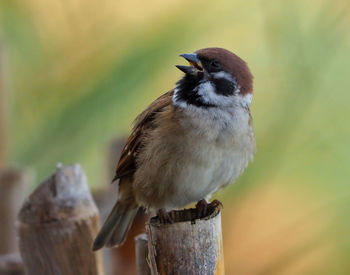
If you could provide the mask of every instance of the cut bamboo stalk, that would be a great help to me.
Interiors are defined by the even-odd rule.
[[[136,261],[136,265],[137,275],[150,275],[151,273],[150,268],[148,262],[148,238],[146,234],[141,234],[135,237]]]
[[[146,227],[148,238],[148,259],[150,266],[151,274],[208,274],[224,274],[224,263],[222,239],[220,207],[218,204],[216,207],[211,208],[207,216],[198,220],[196,209],[187,209],[179,211],[173,211],[169,213],[174,222],[171,224],[161,224],[157,217],[152,218]]]
[[[135,275],[136,269],[135,247],[134,238],[139,234],[145,232],[145,228],[146,216],[143,211],[139,211],[136,216],[123,245],[119,247],[115,247],[108,249],[103,249],[104,260],[105,264],[105,272],[111,275],[116,275],[120,274],[127,275]],[[101,225],[104,222],[116,202],[118,195],[118,180],[111,185],[110,183],[115,174],[118,161],[127,139],[126,137],[120,137],[111,142],[107,151],[107,185],[94,196],[95,200],[100,211]]]
[[[11,168],[4,168],[0,170],[0,239],[0,255],[12,253],[18,251],[18,245],[16,235],[15,224],[18,212],[19,211],[24,200],[30,185],[31,179],[30,175],[28,172],[17,169]]]
[[[22,275],[26,274],[24,272],[23,263],[19,253],[12,253],[14,254],[9,254],[1,256],[0,257],[0,274],[3,275]]]
[[[6,136],[7,130],[6,132],[7,127],[6,122],[7,124],[7,103],[8,103],[5,84],[7,81],[6,77],[8,77],[7,73],[8,71],[6,67],[5,56],[5,49],[4,43],[0,44],[0,167],[2,167],[6,166],[6,148],[7,148],[6,144],[7,144]]]
[[[73,165],[71,166],[58,166],[56,172],[39,186],[30,196],[23,206],[19,214],[19,218],[18,227],[20,250],[23,261],[26,274],[31,275],[49,274],[52,275],[92,275],[103,274],[101,254],[91,252],[91,246],[94,238],[98,231],[98,222],[99,218],[97,208],[91,196],[87,183],[86,177],[80,165]]]

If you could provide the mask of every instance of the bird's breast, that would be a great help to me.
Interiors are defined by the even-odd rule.
[[[187,117],[185,112],[181,113],[180,118],[172,130],[153,132],[149,134],[149,138],[139,162],[139,167],[135,175],[135,184],[136,196],[141,203],[151,208],[163,208],[170,209],[183,207],[190,203],[204,198],[226,185],[235,181],[245,168],[253,154],[254,141],[249,138],[249,132],[253,130],[249,124],[249,114],[219,113],[205,113],[195,115],[192,111]],[[179,127],[178,131],[173,129]]]

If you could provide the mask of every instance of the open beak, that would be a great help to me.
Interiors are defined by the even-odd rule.
[[[203,68],[200,61],[195,53],[191,53],[193,54],[185,54],[179,55],[184,58],[188,61],[191,66],[176,65],[176,67],[182,71],[187,74],[194,74],[198,72],[199,71],[203,71]]]

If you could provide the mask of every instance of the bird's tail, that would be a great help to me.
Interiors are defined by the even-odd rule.
[[[105,246],[109,247],[121,245],[124,241],[133,221],[138,210],[138,206],[134,203],[128,204],[124,204],[118,201],[113,208],[95,239],[92,247],[93,251],[97,250]]]

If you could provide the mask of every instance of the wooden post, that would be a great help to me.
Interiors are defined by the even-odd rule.
[[[134,241],[133,240],[135,236],[145,231],[145,215],[142,211],[142,213],[138,213],[130,230],[127,237],[126,242],[122,246],[118,247],[114,247],[106,249],[102,249],[103,256],[104,262],[104,267],[106,274],[111,275],[116,275],[120,274],[127,275],[134,275],[136,270],[135,247]],[[100,224],[103,224],[108,215],[116,202],[118,193],[116,189],[117,185],[115,182],[114,186],[109,185],[109,187],[102,188],[93,190],[93,196],[100,213]]]
[[[150,268],[148,262],[148,238],[146,234],[141,234],[135,237],[136,261],[136,265],[137,275],[150,275],[151,273]]]
[[[30,176],[28,172],[17,169],[4,168],[0,169],[0,238],[0,255],[12,253],[18,251],[18,246],[16,236],[15,224],[17,215],[25,198],[28,189],[31,181]]]
[[[25,275],[22,260],[19,254],[20,253],[12,253],[14,254],[9,254],[1,256],[0,257],[0,274],[3,275]]]
[[[224,262],[222,240],[221,224],[220,205],[210,209],[210,213],[205,218],[197,219],[197,214],[196,209],[190,209],[178,211],[173,211],[169,213],[174,223],[170,224],[160,224],[157,217],[152,218],[147,226],[148,244],[148,260],[150,264],[151,274],[165,274],[215,274],[224,275]]]
[[[1,41],[0,48],[0,167],[2,167],[6,165],[6,144],[6,132],[7,108],[6,104],[8,103],[7,99],[7,95],[5,93],[5,83],[6,74],[5,66],[6,66],[5,62],[5,58],[4,47],[3,41]]]
[[[145,232],[146,215],[141,211],[139,211],[134,220],[126,239],[125,243],[121,246],[107,249],[103,249],[103,256],[105,264],[104,266],[106,274],[113,275],[117,275],[121,274],[126,275],[134,275],[136,271],[135,246],[134,239],[138,234]],[[116,202],[118,195],[118,182],[110,184],[112,179],[115,175],[117,163],[119,162],[121,152],[128,138],[122,137],[116,139],[110,143],[107,149],[107,181],[106,185],[101,187],[97,190],[94,190],[93,195],[100,212],[101,223],[102,225]]]
[[[20,250],[23,261],[26,274],[31,275],[45,274],[56,275],[92,275],[103,274],[101,254],[91,252],[91,246],[94,238],[98,231],[98,222],[99,218],[97,209],[88,188],[86,177],[80,165],[64,166],[59,165],[54,174],[37,187],[24,204],[19,214],[19,218],[18,227]]]

